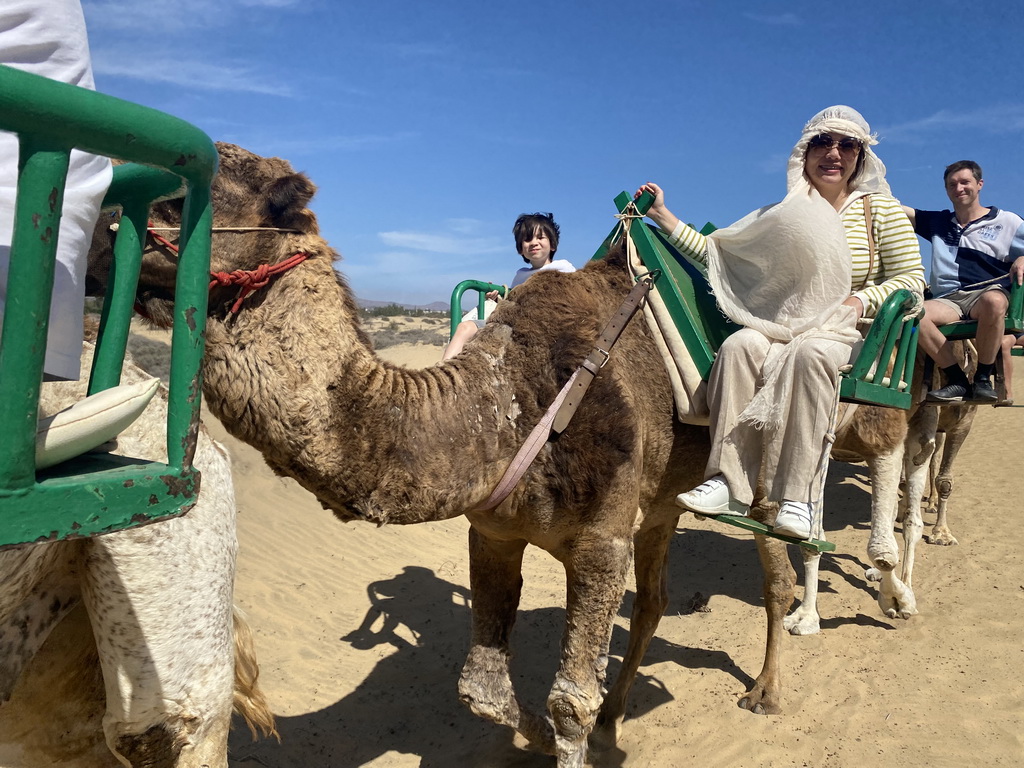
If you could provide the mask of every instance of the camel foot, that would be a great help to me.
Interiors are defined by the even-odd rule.
[[[611,718],[605,718],[603,714],[598,717],[597,723],[589,737],[589,743],[592,750],[599,753],[608,751],[616,746],[621,735],[622,723],[625,717]]]
[[[555,754],[554,735],[549,722],[544,718],[520,707],[514,693],[507,669],[507,655],[493,649],[476,648],[472,650],[458,684],[459,698],[474,714],[501,725],[507,726],[518,732],[530,743],[531,747],[545,754]]]
[[[903,582],[890,573],[884,574],[880,584],[878,599],[878,604],[883,614],[890,619],[900,618],[906,620],[918,613],[915,596],[912,590]]]
[[[801,605],[790,614],[783,618],[783,628],[791,634],[802,636],[815,634],[820,632],[820,617],[816,610]]]
[[[956,539],[948,528],[944,526],[940,528],[937,524],[932,530],[931,534],[924,537],[928,544],[943,546],[955,546],[959,544],[958,540]]]
[[[883,578],[883,574],[878,568],[869,568],[865,570],[864,575],[865,580],[869,582],[880,582]]]
[[[740,708],[759,715],[778,714],[781,710],[777,695],[769,692],[760,682],[755,682],[754,686],[740,697],[737,703]]]
[[[548,698],[547,707],[555,730],[555,750],[558,768],[583,768],[586,761],[588,737],[594,726],[600,704],[600,697],[588,694],[582,687],[566,679],[557,679]]]

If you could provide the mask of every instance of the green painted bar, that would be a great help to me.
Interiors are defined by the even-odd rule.
[[[2,336],[0,340],[0,417],[4,438],[0,443],[0,488],[26,489],[34,482],[35,464],[34,446],[40,385],[43,370],[64,186],[71,150],[54,148],[37,140],[23,140],[20,146],[19,175]]]
[[[89,152],[166,169],[193,183],[209,186],[216,171],[218,158],[213,143],[205,133],[185,121],[162,112],[107,95],[69,85],[0,65],[0,129],[20,134],[43,137],[57,145],[76,148]]]
[[[204,344],[212,215],[210,186],[217,167],[216,148],[203,132],[178,118],[118,99],[0,66],[0,129],[18,133],[21,150],[15,229],[0,351],[0,428],[6,439],[0,443],[0,549],[21,544],[97,534],[180,515],[193,506],[199,487],[199,474],[191,467],[197,437],[201,390],[200,366]],[[168,464],[90,453],[36,473],[34,440],[59,221],[68,156],[72,147],[162,169],[118,165],[106,202],[125,205],[127,222],[118,243],[113,287],[105,307],[90,394],[117,384],[133,305],[149,202],[186,192],[174,327],[167,441]]]
[[[192,508],[199,489],[199,473],[193,469],[183,474],[162,463],[140,461],[117,456],[100,454],[65,462],[40,475],[32,490],[18,493],[0,490],[0,507],[4,512],[0,550],[28,543],[60,540],[94,535],[179,516]]]
[[[718,515],[698,515],[698,517],[707,517],[747,531],[775,538],[815,552],[828,552],[833,551],[837,548],[834,543],[822,540],[813,539],[803,540],[775,533],[770,526],[750,518],[727,514]]]
[[[506,286],[472,279],[460,282],[453,291],[450,302],[450,336],[454,335],[463,315],[462,304],[463,297],[466,291],[471,290],[477,291],[478,295],[477,306],[477,316],[480,320],[484,318],[486,292],[497,291],[505,298],[509,290]]]

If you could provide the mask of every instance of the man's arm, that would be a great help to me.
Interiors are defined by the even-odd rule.
[[[916,227],[916,213],[915,209],[904,205],[900,205],[902,209],[909,219],[912,227]]]
[[[1009,252],[1009,256],[1013,260],[1010,267],[1009,272],[1012,282],[1018,285],[1024,285],[1024,223],[1022,223],[1015,234]]]

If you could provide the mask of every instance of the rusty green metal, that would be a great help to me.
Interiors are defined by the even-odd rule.
[[[476,280],[466,280],[459,283],[453,291],[450,302],[450,336],[454,334],[463,314],[462,305],[463,296],[467,290],[477,291],[477,315],[478,319],[484,319],[486,294],[491,291],[498,291],[502,297],[507,296],[508,290],[507,286]]]
[[[202,358],[207,301],[212,214],[210,188],[217,166],[217,150],[207,135],[187,122],[152,109],[0,65],[0,129],[18,134],[20,150],[18,191],[0,355],[0,495],[0,548],[112,531],[181,514],[195,503],[200,478],[192,465],[198,431]],[[90,394],[118,384],[149,201],[183,191],[186,199],[181,235],[172,348],[166,464],[102,455],[87,455],[36,473],[34,442],[63,190],[70,151],[74,148],[160,169],[119,166],[107,201],[125,205],[129,221],[125,246],[118,247],[116,293],[105,308]]]
[[[702,266],[685,258],[657,228],[644,224],[630,229],[640,260],[650,268],[661,269],[668,279],[662,278],[656,286],[702,378],[707,380],[717,351],[724,339],[739,328],[719,310],[712,295]],[[912,311],[916,303],[912,291],[900,290],[889,296],[878,311],[851,370],[841,373],[840,393],[844,400],[907,409],[911,403],[910,382],[916,357],[918,319]],[[632,201],[638,214],[645,214],[653,202],[653,196],[646,192],[635,200],[624,191],[614,199],[619,212],[623,213]],[[618,223],[593,258],[602,258],[610,246],[621,234],[623,224]],[[714,224],[708,223],[699,231],[706,235],[715,231]]]
[[[637,220],[629,228],[639,258],[647,268],[661,270],[662,275],[656,286],[701,377],[707,381],[716,354],[724,339],[740,328],[719,310],[713,296],[703,267],[689,260],[670,243],[659,229]],[[877,314],[851,370],[841,373],[840,394],[844,400],[907,409],[911,403],[910,385],[917,348],[919,318],[912,310],[917,304],[911,291],[901,290],[888,297]],[[780,539],[814,551],[822,552],[834,550],[835,546],[828,541],[810,540],[804,541],[777,534],[770,527],[751,519],[732,515],[708,516],[746,530]],[[615,198],[616,207],[622,215],[633,202],[639,215],[646,214],[655,198],[646,192],[635,200],[625,191]],[[613,244],[621,237],[625,224],[620,221],[600,246],[593,258],[603,258]],[[715,226],[708,222],[699,231],[706,236],[716,230]]]

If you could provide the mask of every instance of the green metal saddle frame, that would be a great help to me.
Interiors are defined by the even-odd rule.
[[[195,503],[201,478],[192,465],[196,445],[201,394],[200,365],[204,349],[212,216],[210,189],[217,166],[217,151],[207,135],[187,122],[152,109],[0,65],[0,129],[17,134],[19,141],[19,174],[7,296],[18,299],[6,301],[0,350],[0,548],[104,533],[181,515]],[[74,148],[142,165],[118,167],[105,203],[123,205],[111,294],[105,305],[89,389],[90,394],[118,385],[141,258],[149,203],[184,186],[185,202],[177,283],[167,423],[167,464],[104,454],[88,454],[38,472],[35,466],[35,436],[55,264],[57,238],[70,153]]]
[[[498,291],[503,297],[507,295],[509,289],[505,286],[471,279],[460,282],[453,291],[450,302],[450,336],[454,335],[463,313],[462,306],[463,295],[470,290],[477,292],[477,301],[476,312],[479,319],[484,319],[486,294],[491,291]]]
[[[657,228],[637,220],[629,228],[639,258],[648,269],[662,271],[656,286],[702,378],[707,381],[717,351],[726,337],[740,328],[718,309],[702,267],[684,257]],[[898,290],[888,297],[879,310],[852,365],[840,372],[840,396],[844,401],[906,409],[911,405],[911,381],[916,357],[918,317],[913,311],[918,302],[912,291]],[[753,519],[724,514],[710,517],[743,529],[777,538],[817,552],[835,550],[834,543],[815,539],[801,540],[777,534],[769,527]],[[624,191],[614,199],[619,213],[626,213],[632,203],[639,215],[645,214],[653,202],[653,196],[646,192],[635,200]],[[592,257],[601,259],[623,232],[624,223],[619,222]],[[700,231],[706,236],[716,229],[707,223]]]

